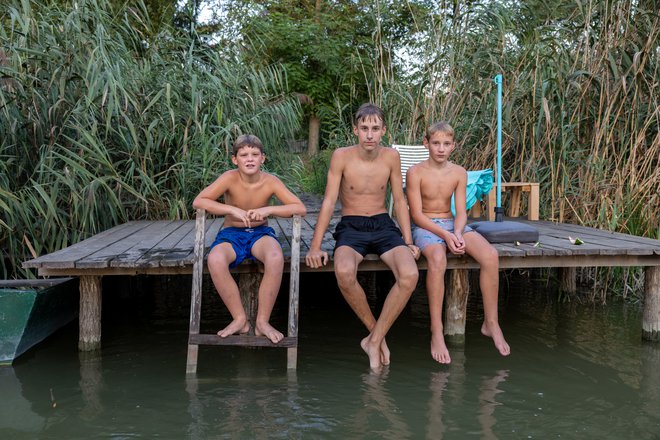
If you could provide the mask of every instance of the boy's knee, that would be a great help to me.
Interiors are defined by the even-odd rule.
[[[268,252],[267,252],[264,258],[263,262],[265,267],[272,269],[282,269],[284,264],[284,260],[283,253],[278,250],[273,250]]]
[[[446,268],[447,262],[447,258],[446,253],[443,248],[443,250],[438,250],[433,252],[426,255],[427,263],[430,270],[440,271],[444,272]]]
[[[339,262],[335,261],[335,275],[338,282],[340,286],[354,284],[357,280],[356,268],[352,265]]]
[[[416,287],[419,276],[419,272],[415,264],[414,266],[407,267],[403,269],[399,272],[399,276],[397,282],[403,289],[412,291]]]
[[[228,268],[231,261],[228,261],[228,256],[221,252],[211,252],[208,256],[207,260],[207,264],[209,268],[221,268],[226,267]]]
[[[492,246],[488,246],[482,253],[482,257],[483,261],[482,266],[496,267],[495,268],[499,266],[499,256],[497,250]]]

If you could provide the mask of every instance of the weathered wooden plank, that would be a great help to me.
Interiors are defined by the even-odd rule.
[[[604,231],[589,228],[569,229],[562,227],[554,227],[548,224],[544,224],[536,226],[540,233],[545,237],[552,237],[564,242],[569,249],[576,246],[570,243],[569,236],[574,238],[578,237],[588,245],[599,249],[599,253],[606,255],[613,255],[623,253],[634,255],[651,255],[658,248],[658,244],[652,245],[653,240],[649,239],[643,242],[637,242],[624,240]]]
[[[239,335],[231,335],[223,338],[215,334],[199,334],[195,335],[191,334],[189,337],[189,344],[206,345],[246,346],[257,347],[267,347],[280,348],[297,347],[297,338],[285,337],[277,344],[272,343],[268,338],[261,336]]]
[[[175,267],[192,265],[194,261],[194,250],[195,228],[191,227],[189,231],[178,241],[170,251],[161,258],[160,263],[160,267]],[[224,221],[222,217],[208,218],[205,223],[205,250],[208,249],[214,240]]]
[[[120,258],[123,253],[127,252],[132,248],[139,245],[143,242],[150,242],[153,236],[163,224],[163,222],[157,221],[142,221],[137,223],[145,226],[121,240],[115,242],[76,262],[76,267],[81,269],[90,268],[94,268],[111,267],[112,260]]]
[[[75,244],[54,252],[23,263],[24,268],[43,268],[55,269],[74,268],[76,262],[90,255],[115,243],[123,240],[147,226],[144,222],[129,222],[124,224],[116,226]]]
[[[618,246],[640,245],[657,249],[659,240],[610,231],[585,226],[562,223],[555,223],[543,221],[537,222],[529,222],[530,225],[549,231],[554,234],[561,233],[567,238],[569,235],[573,237],[577,235],[581,238],[584,236],[590,236],[604,240],[613,240],[613,243],[621,243]]]
[[[149,253],[159,254],[162,256],[164,252],[164,248],[159,246],[161,242],[185,224],[185,221],[164,221],[160,222],[156,222],[147,229],[142,232],[144,238],[140,240],[136,240],[135,244],[121,253],[111,260],[110,267],[131,267],[148,266],[150,260],[156,260]]]
[[[163,238],[149,250],[145,252],[134,262],[132,266],[139,267],[156,267],[160,266],[161,261],[164,257],[168,256],[185,235],[190,232],[191,222],[187,220],[178,220],[171,223],[170,230],[163,231]],[[122,266],[113,264],[112,267],[124,267]]]

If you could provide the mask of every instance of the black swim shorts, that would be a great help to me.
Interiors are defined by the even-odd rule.
[[[363,256],[369,253],[374,253],[380,255],[398,246],[406,246],[400,230],[391,218],[387,213],[382,213],[371,217],[361,216],[343,216],[337,225],[333,236],[336,240],[335,249],[341,246],[349,246]]]

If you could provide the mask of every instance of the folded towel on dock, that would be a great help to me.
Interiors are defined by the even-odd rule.
[[[470,210],[475,203],[489,193],[493,186],[494,182],[493,172],[492,169],[485,169],[481,170],[467,171],[466,200],[466,210]],[[456,215],[454,203],[454,195],[452,195],[451,204],[451,209],[454,216]]]

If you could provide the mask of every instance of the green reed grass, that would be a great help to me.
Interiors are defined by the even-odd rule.
[[[144,7],[140,1],[115,10],[102,1],[84,0],[67,7],[26,0],[9,2],[9,7],[1,13],[0,149],[0,246],[3,250],[2,276],[19,275],[20,262],[31,255],[30,247],[39,255],[57,250],[129,219],[189,218],[193,196],[230,166],[230,145],[239,133],[251,132],[261,137],[270,153],[277,154],[298,128],[301,114],[298,102],[286,94],[286,75],[275,67],[254,72],[240,59],[225,59],[194,35],[181,35],[170,29],[154,35]]]
[[[477,1],[464,4],[446,1],[438,2],[436,13],[418,18],[419,44],[411,48],[417,59],[402,61],[414,64],[417,69],[406,79],[392,75],[391,67],[380,62],[388,56],[375,56],[366,77],[372,101],[383,106],[388,117],[390,143],[421,143],[424,128],[430,123],[442,119],[450,120],[457,130],[459,146],[453,158],[468,169],[494,168],[496,155],[496,94],[493,76],[503,73],[503,179],[509,181],[535,181],[541,184],[541,217],[548,220],[576,223],[660,239],[660,139],[659,50],[660,18],[654,1],[622,2],[583,0],[560,0],[548,8],[545,1],[527,0],[518,2]],[[600,270],[604,283],[618,283],[617,289],[635,276],[608,276],[616,272]],[[378,40],[383,33],[377,31],[374,35],[377,55],[388,45]],[[352,134],[346,129],[336,145],[352,142]],[[348,127],[350,112],[344,112],[344,123]]]

